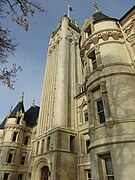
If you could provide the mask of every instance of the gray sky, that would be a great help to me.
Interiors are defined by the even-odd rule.
[[[22,66],[23,71],[18,74],[17,79],[18,79],[15,85],[15,91],[10,90],[6,87],[0,84],[0,121],[2,121],[7,115],[10,109],[11,105],[15,106],[20,99],[22,93],[24,90],[25,98],[24,100],[25,104],[25,111],[31,106],[33,98],[36,102],[36,105],[40,105],[40,100],[44,75],[46,58],[49,40],[49,36],[55,29],[60,20],[63,15],[67,14],[67,7],[68,5],[72,6],[73,10],[70,14],[70,18],[77,20],[80,27],[83,25],[84,20],[92,15],[93,11],[93,0],[40,0],[42,5],[44,5],[47,12],[43,13],[36,13],[34,17],[29,19],[30,25],[29,32],[25,32],[25,30],[15,24],[8,19],[5,20],[5,24],[9,29],[9,30],[15,34],[16,40],[19,44],[16,51],[14,56],[9,56],[9,61],[12,63],[16,63]],[[101,11],[108,16],[120,19],[135,3],[135,0],[97,0],[97,3]]]

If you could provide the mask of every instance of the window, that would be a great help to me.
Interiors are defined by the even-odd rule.
[[[36,156],[38,154],[39,144],[39,140],[37,143],[36,152]]]
[[[91,51],[91,54],[87,57],[91,59],[92,66],[92,70],[98,69],[97,68],[97,62],[95,52],[94,50],[92,53]]]
[[[17,136],[18,133],[16,132],[14,132],[12,142],[13,140],[15,143]]]
[[[86,149],[88,155],[89,153],[90,140],[86,140],[85,142],[86,144]]]
[[[18,176],[18,180],[22,180],[23,178],[23,174],[19,174]]]
[[[75,136],[70,136],[70,151],[73,152],[74,152],[75,148]]]
[[[92,33],[90,24],[85,31],[87,37],[85,38],[88,38]]]
[[[25,161],[26,155],[22,155],[21,160],[21,165],[24,165],[25,163]]]
[[[28,145],[29,137],[30,136],[26,136],[24,140],[24,145]]]
[[[84,111],[84,119],[86,123],[88,120],[88,111],[86,111],[88,110]]]
[[[50,135],[47,139],[47,146],[46,150],[49,151],[50,149]]]
[[[4,176],[3,180],[8,180],[9,174],[10,173],[5,173]]]
[[[100,123],[104,123],[106,120],[105,116],[103,103],[102,99],[101,99],[97,101],[97,109]]]
[[[43,138],[42,142],[41,151],[42,154],[44,151],[44,142],[45,142]]]
[[[11,152],[8,156],[8,158],[7,163],[11,163],[12,162],[13,154]]]
[[[86,170],[86,174],[87,180],[92,180],[91,173],[91,171],[90,170]]]
[[[100,156],[102,169],[102,175],[104,178],[104,180],[114,180],[114,175],[112,162],[110,154],[108,154]]]
[[[21,117],[18,117],[17,120],[17,122],[15,123],[20,124]]]

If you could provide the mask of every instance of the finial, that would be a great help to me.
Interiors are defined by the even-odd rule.
[[[12,112],[13,108],[13,106],[11,106],[10,109],[10,114]]]
[[[24,92],[23,90],[20,102],[23,102],[24,98]]]
[[[32,105],[34,108],[35,104],[35,99],[33,99]]]
[[[95,15],[97,13],[100,12],[100,10],[97,5],[96,0],[94,0],[94,2],[93,9]]]

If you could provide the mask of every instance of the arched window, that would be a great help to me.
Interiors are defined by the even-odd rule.
[[[41,170],[41,180],[48,180],[49,178],[49,167],[48,166],[44,166]]]

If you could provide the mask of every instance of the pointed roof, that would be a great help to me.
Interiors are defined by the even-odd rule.
[[[6,123],[7,117],[6,117],[2,123],[0,125],[0,129],[4,129],[4,127]]]
[[[28,125],[32,127],[36,125],[37,124],[37,120],[39,113],[39,111],[40,107],[35,105],[32,105],[26,112],[24,116],[24,120],[26,121],[26,125]]]
[[[17,112],[20,112],[25,113],[23,102],[24,101],[20,101],[15,107],[11,113],[9,117],[10,118],[15,118],[17,114]]]
[[[93,14],[94,22],[96,22],[100,20],[110,19],[114,19],[112,18],[111,18],[108,16],[102,13],[97,5],[96,0],[94,0],[93,10]]]

